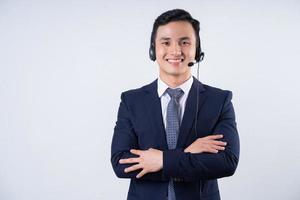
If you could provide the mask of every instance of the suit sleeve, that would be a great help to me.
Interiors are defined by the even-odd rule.
[[[118,160],[126,158],[138,157],[135,155],[130,153],[130,149],[140,149],[138,143],[138,139],[135,133],[133,124],[132,120],[133,120],[130,110],[126,102],[126,97],[125,93],[122,93],[121,98],[121,102],[119,107],[117,121],[115,126],[114,131],[111,148],[111,163],[114,171],[117,177],[122,178],[136,178],[136,176],[141,170],[132,171],[134,172],[125,173],[124,170],[126,168],[134,164],[120,164]],[[145,180],[161,181],[168,180],[163,175],[162,170],[158,171],[160,172],[149,173],[138,179]]]
[[[198,154],[186,153],[179,149],[164,151],[163,156],[163,163],[164,167],[163,172],[166,177],[175,177],[182,178],[186,181],[214,179],[220,178],[233,175],[237,167],[239,158],[239,138],[236,126],[234,109],[231,102],[232,94],[229,90],[226,97],[224,101],[223,106],[220,117],[213,131],[213,134],[223,134],[223,141],[227,142],[225,150],[215,154],[211,153],[200,153]]]

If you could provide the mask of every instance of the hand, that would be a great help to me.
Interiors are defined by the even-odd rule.
[[[127,168],[125,168],[124,172],[126,173],[141,169],[143,170],[135,177],[139,178],[150,172],[156,172],[162,169],[163,165],[163,152],[159,150],[150,148],[151,149],[145,150],[138,150],[132,149],[129,151],[133,154],[138,155],[140,156],[136,158],[120,159],[119,162],[121,164],[129,164],[138,163],[134,165]]]
[[[212,153],[218,153],[219,150],[225,150],[225,146],[228,144],[225,142],[220,141],[216,140],[219,139],[223,137],[223,135],[211,135],[201,138],[199,138],[196,140],[184,150],[185,153],[189,152],[190,153],[201,153],[205,152]]]

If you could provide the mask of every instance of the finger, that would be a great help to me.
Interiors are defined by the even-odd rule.
[[[211,147],[216,150],[225,150],[225,147],[214,145]]]
[[[120,164],[135,163],[139,163],[140,162],[140,158],[130,158],[126,159],[120,159],[119,162]]]
[[[140,178],[146,174],[147,172],[148,174],[147,170],[143,169],[136,177],[136,178]]]
[[[133,154],[137,155],[141,155],[142,151],[140,150],[132,149],[129,151]]]
[[[227,142],[219,141],[213,140],[212,139],[211,144],[222,146],[226,146],[227,144]]]
[[[218,139],[223,138],[223,135],[221,134],[217,134],[219,135],[210,135],[204,138],[211,139]]]
[[[211,148],[209,150],[210,153],[218,153],[218,150]]]
[[[218,150],[211,148],[205,148],[205,150],[204,148],[202,152],[211,153],[218,153]]]
[[[130,167],[124,169],[125,174],[126,173],[137,170],[143,167],[140,166],[142,165],[137,164],[135,165],[134,165]]]

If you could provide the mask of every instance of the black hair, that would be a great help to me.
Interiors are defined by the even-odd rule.
[[[199,32],[200,30],[200,25],[199,21],[195,19],[186,11],[182,9],[175,9],[164,12],[161,15],[157,17],[153,25],[153,27],[151,35],[150,44],[149,55],[151,60],[155,61],[156,60],[155,47],[155,40],[157,32],[158,27],[164,25],[165,25],[171,22],[178,21],[184,21],[189,22],[192,26],[194,30],[196,38],[196,52],[195,59],[197,62],[202,60],[200,60],[201,49]]]

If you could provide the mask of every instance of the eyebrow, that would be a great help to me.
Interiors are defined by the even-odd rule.
[[[171,40],[171,38],[167,37],[163,37],[159,39],[160,41],[163,40]],[[189,37],[182,37],[178,40],[188,40],[191,38]]]

